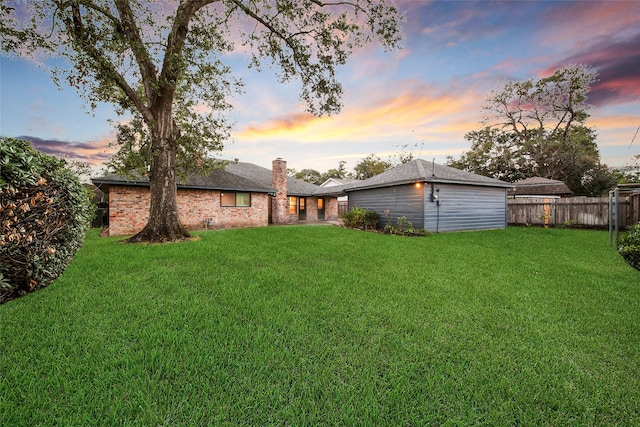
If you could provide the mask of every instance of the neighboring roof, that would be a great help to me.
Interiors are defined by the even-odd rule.
[[[229,172],[225,170],[217,170],[206,176],[202,176],[195,174],[189,174],[185,182],[178,179],[177,187],[184,189],[210,189],[226,191],[243,191],[261,193],[276,193],[275,189],[268,185],[263,184]],[[149,186],[149,179],[145,176],[138,176],[130,178],[115,174],[112,174],[101,177],[92,179],[93,183],[99,186],[121,185],[128,186]]]
[[[563,181],[550,179],[539,177],[532,177],[524,179],[515,182],[515,188],[509,189],[507,194],[511,196],[526,195],[570,196],[573,193]]]
[[[345,189],[349,187],[348,185],[333,185],[335,186],[322,187],[318,187],[313,194],[315,196],[321,196],[319,197],[328,196],[334,196],[338,197],[341,196],[345,196]]]
[[[400,165],[381,174],[372,177],[366,180],[361,181],[345,186],[344,191],[348,192],[364,189],[384,187],[407,184],[418,182],[433,183],[450,183],[483,186],[503,187],[506,188],[513,187],[513,184],[487,177],[475,174],[421,159],[417,159],[405,164]]]
[[[640,182],[638,183],[632,183],[618,184],[616,188],[618,189],[620,195],[621,194],[627,196],[636,196],[640,194]]]
[[[320,183],[320,187],[324,188],[326,187],[339,186],[348,184],[352,184],[357,182],[359,181],[355,179],[335,178],[329,178],[321,184]]]

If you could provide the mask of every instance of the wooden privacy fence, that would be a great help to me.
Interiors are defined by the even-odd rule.
[[[348,212],[348,201],[338,201],[338,213],[340,217]]]
[[[609,198],[579,197],[570,198],[522,198],[508,199],[508,223],[515,225],[541,225],[558,226],[569,225],[593,228],[609,228]],[[626,227],[638,222],[629,216],[629,199],[622,196],[619,200],[619,227]],[[613,208],[615,213],[615,202]]]

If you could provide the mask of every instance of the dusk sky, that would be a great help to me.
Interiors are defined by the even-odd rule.
[[[589,64],[599,72],[599,79],[588,96],[592,107],[587,125],[596,129],[602,160],[611,167],[632,164],[634,155],[640,154],[640,10],[640,1],[625,1],[398,1],[399,8],[406,13],[401,50],[386,54],[374,45],[356,52],[347,65],[339,70],[344,90],[343,111],[336,116],[319,118],[308,115],[299,99],[300,85],[294,82],[285,86],[277,82],[271,69],[265,66],[261,73],[249,69],[237,58],[230,58],[238,76],[242,76],[246,85],[244,94],[233,97],[234,110],[229,114],[235,129],[219,158],[237,159],[270,168],[272,159],[282,156],[296,170],[308,168],[324,172],[345,160],[349,169],[372,152],[384,159],[406,147],[418,157],[444,164],[448,155],[457,157],[470,148],[470,143],[463,138],[466,133],[479,128],[483,117],[482,106],[490,92],[506,81],[542,77],[568,64]],[[104,104],[92,113],[71,87],[57,88],[47,72],[28,59],[13,60],[2,57],[0,61],[0,136],[27,137],[42,151],[99,166],[114,150],[107,145],[114,140],[115,132],[107,119],[118,119],[111,105]]]

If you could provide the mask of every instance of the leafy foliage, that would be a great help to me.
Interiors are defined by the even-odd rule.
[[[297,171],[294,169],[288,169],[288,174],[293,177],[316,185],[320,185],[331,178],[338,179],[350,178],[354,175],[346,170],[346,161],[340,161],[337,169],[334,168],[322,173],[314,169],[304,169]]]
[[[304,169],[300,171],[293,169],[288,169],[288,174],[294,177],[314,184],[319,185],[331,178],[338,179],[350,179],[363,180],[382,173],[394,167],[410,162],[415,158],[413,149],[419,149],[422,144],[415,144],[411,148],[407,143],[399,147],[400,151],[391,155],[385,161],[373,153],[362,159],[356,164],[353,171],[347,171],[345,161],[340,161],[337,169],[330,169],[323,174],[313,169]]]
[[[75,174],[67,167],[66,162],[36,151],[26,141],[3,138],[0,142],[0,223],[2,231],[0,235],[0,303],[19,295],[47,286],[61,274],[82,244],[85,231],[92,219],[93,211],[89,196]]]
[[[409,236],[427,236],[430,234],[426,229],[415,228],[411,222],[404,216],[399,217],[395,223],[392,221],[391,217],[390,210],[385,210],[386,223],[384,228],[384,232],[390,234],[394,235]]]
[[[374,176],[382,173],[393,167],[392,161],[385,161],[381,159],[381,158],[374,154],[370,154],[370,155],[362,159],[354,168],[354,178],[361,180],[367,179]]]
[[[606,166],[600,163],[600,156],[596,141],[596,132],[585,125],[588,115],[587,95],[597,76],[596,72],[588,66],[574,65],[556,70],[552,76],[520,82],[508,82],[501,89],[491,93],[484,107],[486,114],[482,129],[469,132],[464,136],[472,144],[470,150],[457,159],[449,157],[448,166],[511,182],[535,176],[564,181],[576,195],[598,196],[607,191],[616,183],[616,177]]]
[[[633,267],[640,270],[640,222],[629,228],[628,234],[620,240],[618,250],[622,257]]]
[[[637,155],[632,156],[632,162],[621,168],[616,171],[618,176],[618,183],[635,183],[640,182],[640,154],[635,154]]]
[[[342,215],[343,225],[348,228],[352,228],[364,230],[373,230],[377,229],[377,224],[381,216],[375,211],[361,208],[357,206]]]
[[[323,180],[322,179],[322,174],[318,171],[314,169],[301,169],[303,170],[297,171],[292,174],[294,178],[302,180],[313,184],[318,185],[322,184]]]
[[[54,69],[54,81],[77,88],[93,108],[100,102],[112,103],[120,113],[130,113],[132,120],[118,125],[120,151],[110,164],[116,172],[129,173],[132,167],[149,176],[151,199],[148,225],[129,241],[173,241],[188,238],[189,234],[179,223],[177,211],[176,171],[207,171],[216,166],[210,160],[228,138],[230,126],[224,113],[231,108],[230,95],[242,90],[243,84],[230,65],[237,52],[244,52],[249,66],[260,70],[265,62],[274,67],[280,81],[285,83],[297,78],[301,82],[300,97],[313,115],[335,114],[341,109],[342,86],[337,78],[337,67],[344,64],[356,48],[378,41],[385,50],[395,49],[401,37],[399,25],[401,16],[394,4],[383,0],[326,3],[314,0],[294,1],[289,0],[145,2],[130,0],[106,1],[71,1],[50,0],[0,7],[2,49],[20,56],[39,49],[63,58],[70,67]]]

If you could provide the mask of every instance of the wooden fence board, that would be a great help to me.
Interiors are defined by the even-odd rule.
[[[609,224],[609,198],[580,197],[570,198],[524,198],[508,199],[508,223],[515,225],[538,225],[561,226],[565,224],[597,228],[607,228]],[[625,227],[633,224],[633,218],[629,218],[629,199],[622,196],[619,201],[620,227]]]

